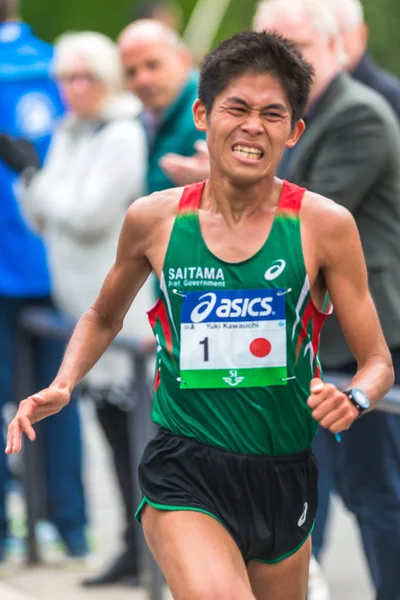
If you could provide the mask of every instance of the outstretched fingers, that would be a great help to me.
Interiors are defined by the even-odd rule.
[[[16,415],[9,426],[8,431],[6,450],[7,454],[15,453],[21,451],[23,433],[31,440],[35,440],[36,435],[32,425],[37,422],[51,415],[58,413],[70,401],[70,392],[64,389],[52,388],[48,388],[21,401]]]
[[[21,402],[17,414],[11,422],[8,428],[7,443],[5,452],[8,454],[16,453],[20,452],[22,445],[22,437],[24,432],[30,440],[34,441],[36,437],[36,434],[31,424],[38,419],[33,419],[33,415],[37,410],[39,402],[43,404],[43,398],[39,398],[35,395]]]
[[[22,436],[24,432],[30,440],[34,441],[36,437],[36,434],[28,417],[24,416],[16,416],[11,423],[8,429],[7,441],[6,450],[5,449],[6,454],[18,453],[21,449],[22,445]]]

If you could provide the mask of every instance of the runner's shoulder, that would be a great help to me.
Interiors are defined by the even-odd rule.
[[[302,218],[315,234],[324,239],[340,238],[343,234],[352,232],[356,227],[354,218],[349,210],[336,202],[324,196],[307,190],[305,193],[302,205]]]
[[[147,196],[140,198],[132,203],[127,212],[126,221],[132,232],[136,232],[144,234],[150,231],[152,232],[164,223],[171,219],[174,219],[177,213],[179,204],[183,191],[184,187],[179,187],[153,193]]]

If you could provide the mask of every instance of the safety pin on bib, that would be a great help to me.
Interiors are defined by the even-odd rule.
[[[172,292],[177,295],[183,298],[186,298],[187,294],[184,294],[180,292],[176,289],[173,289]]]
[[[282,296],[287,294],[291,292],[292,292],[292,288],[288,288],[288,289],[282,292],[278,292],[277,295],[278,296]]]

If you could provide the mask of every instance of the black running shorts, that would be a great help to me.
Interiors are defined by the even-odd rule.
[[[144,496],[135,516],[140,523],[140,511],[146,503],[160,510],[191,510],[204,513],[218,520],[229,532],[236,542],[246,563],[253,560],[269,563],[281,561],[296,552],[308,538],[312,531],[317,508],[317,467],[310,449],[294,455],[262,456],[238,454],[202,443],[190,438],[177,436],[161,428],[157,435],[146,447],[139,468],[139,483]]]

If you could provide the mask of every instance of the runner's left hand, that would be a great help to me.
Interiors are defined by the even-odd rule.
[[[310,384],[310,395],[307,402],[308,406],[312,409],[312,415],[315,420],[319,422],[321,426],[329,430],[333,433],[337,433],[349,429],[359,415],[359,412],[346,395],[337,389],[333,384],[324,382],[318,378],[313,378]]]

